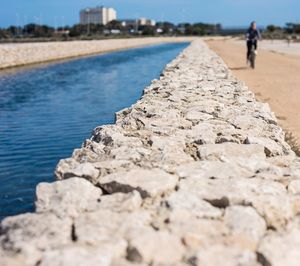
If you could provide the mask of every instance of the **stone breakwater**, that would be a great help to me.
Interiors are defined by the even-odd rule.
[[[132,48],[147,45],[163,43],[178,42],[185,42],[194,40],[196,38],[174,37],[170,37],[168,38],[144,38],[122,39],[104,40],[82,41],[58,42],[32,43],[10,44],[0,44],[0,69],[11,67],[21,66],[31,64],[48,62],[50,61],[66,59],[81,56],[85,56],[117,50]]]
[[[91,138],[85,141],[82,148],[75,150],[71,158],[61,160],[56,169],[56,177],[62,180],[51,183],[42,183],[37,186],[36,212],[7,218],[1,222],[0,251],[0,265],[116,265],[196,265],[291,266],[300,264],[300,162],[284,139],[284,132],[277,124],[276,119],[267,104],[256,101],[252,92],[233,76],[220,58],[198,39],[166,67],[159,80],[155,80],[144,91],[143,97],[135,105],[116,113],[116,124],[102,126],[95,129]]]

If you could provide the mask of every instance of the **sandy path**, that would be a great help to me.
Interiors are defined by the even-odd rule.
[[[254,92],[259,100],[269,103],[272,109],[275,113],[282,127],[287,131],[292,132],[297,139],[300,140],[300,115],[299,111],[300,101],[300,56],[294,55],[286,55],[264,50],[259,50],[259,54],[257,60],[257,68],[253,70],[245,68],[246,58],[246,47],[228,40],[210,40],[206,42],[216,53],[220,55],[229,67],[238,78],[244,81],[249,88]]]
[[[300,43],[292,42],[289,44],[288,45],[287,41],[279,40],[272,40],[274,41],[269,40],[265,40],[262,42],[260,42],[260,49],[268,50],[273,52],[300,56]],[[241,40],[236,40],[235,42],[243,46],[245,45],[245,42]]]
[[[9,44],[0,44],[0,69],[6,68],[46,62],[90,55],[131,48],[163,43],[178,42],[190,42],[196,38],[190,37],[150,37],[148,38],[139,38],[119,39],[103,40],[81,41],[59,42],[31,43]]]

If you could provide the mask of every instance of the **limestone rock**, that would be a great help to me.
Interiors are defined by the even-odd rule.
[[[274,141],[271,139],[266,138],[262,137],[247,137],[246,141],[245,139],[245,144],[258,144],[264,146],[266,155],[270,157],[273,156],[284,155],[284,153],[283,148]]]
[[[233,236],[236,236],[243,239],[248,242],[249,248],[252,248],[255,252],[256,246],[265,233],[266,229],[266,223],[264,219],[257,213],[253,207],[245,206],[231,206],[227,208],[226,207],[224,219],[226,224],[229,228]]]
[[[199,146],[198,151],[199,158],[202,160],[221,160],[224,158],[228,160],[229,159],[236,157],[242,158],[240,157],[260,159],[262,160],[265,159],[264,147],[259,145],[251,144],[253,145],[241,145],[234,143],[224,143],[222,144],[211,144],[203,145]]]
[[[134,211],[140,208],[142,204],[142,199],[140,195],[137,191],[133,191],[127,194],[121,193],[115,193],[111,195],[106,195],[101,197],[99,201],[99,205],[98,208],[105,209],[107,209],[118,212],[130,211]]]
[[[174,265],[179,262],[182,258],[184,253],[184,249],[181,243],[179,238],[165,231],[145,230],[147,231],[142,231],[136,236],[129,240],[130,245],[129,245],[127,258],[131,261],[139,263],[141,262],[152,263],[155,265]]]
[[[300,228],[299,224],[291,224],[287,231],[274,232],[270,232],[264,237],[259,246],[258,251],[263,255],[265,259],[268,263],[268,265],[279,266],[284,265],[295,266],[299,264],[300,256]]]
[[[176,217],[180,216],[185,217],[189,217],[189,215],[194,215],[201,218],[210,218],[214,219],[222,217],[222,212],[219,208],[214,207],[206,201],[197,196],[197,194],[189,193],[189,194],[178,191],[169,196],[166,200],[167,205],[171,208],[171,215],[174,221]],[[176,219],[180,219],[180,218],[176,218]]]
[[[53,212],[59,216],[63,217],[67,216],[74,217],[78,216],[81,212],[95,210],[99,204],[100,198],[102,191],[98,188],[93,185],[88,181],[82,178],[72,178],[61,181],[59,181],[52,183],[41,183],[37,186],[36,193],[36,212]]]
[[[216,245],[207,248],[207,249],[199,251],[194,257],[190,258],[194,265],[200,266],[204,265],[217,266],[221,265],[224,266],[241,266],[239,265],[248,266],[257,266],[261,265],[256,261],[256,254],[246,249],[241,249],[236,247]]]
[[[98,169],[97,169],[90,163],[86,163],[80,164],[77,162],[71,159],[72,160],[67,159],[69,160],[61,160],[58,165],[56,169],[56,176],[60,179],[64,179],[72,177],[81,177],[86,179],[92,182],[93,183],[95,183],[97,179],[100,174]]]
[[[25,258],[25,262],[29,265],[35,265],[39,260],[43,251],[54,247],[59,248],[59,247],[72,242],[71,236],[72,222],[70,218],[60,219],[53,214],[49,213],[44,214],[23,214],[18,216],[5,218],[1,223],[1,230],[0,243],[3,248],[15,254],[22,254]]]
[[[158,169],[147,170],[143,169],[136,169],[128,172],[108,175],[104,177],[100,180],[100,186],[110,193],[114,193],[118,192],[127,193],[135,190],[139,191],[143,198],[148,197],[153,197],[158,196],[170,190],[174,189],[177,183],[178,178],[163,171]]]
[[[288,186],[288,191],[293,194],[297,194],[300,195],[300,180],[293,180],[293,182],[292,180]]]

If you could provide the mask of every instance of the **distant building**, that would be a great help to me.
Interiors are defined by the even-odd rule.
[[[117,15],[116,10],[112,8],[101,7],[97,7],[95,8],[87,8],[83,10],[80,11],[80,24],[85,24],[83,25],[90,24],[100,24],[105,25],[111,21],[112,21],[117,19]]]
[[[124,20],[119,20],[121,21],[121,25],[125,27],[126,26],[132,27],[136,27],[138,24],[138,20],[134,19],[122,19]]]
[[[120,19],[122,26],[129,26],[133,27],[140,26],[155,26],[156,24],[157,23],[153,20],[144,18],[139,18],[141,19],[125,19],[121,20]]]
[[[138,18],[138,24],[141,26],[155,26],[156,22],[153,20],[144,18],[140,18],[139,20]]]

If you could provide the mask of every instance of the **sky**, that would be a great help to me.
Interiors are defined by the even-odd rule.
[[[193,23],[197,22],[220,23],[225,27],[242,26],[246,26],[253,20],[257,21],[258,25],[263,26],[274,24],[282,26],[287,22],[291,22],[300,23],[300,0],[0,0],[0,27],[7,27],[11,25],[23,25],[32,22],[54,26],[71,25],[79,22],[79,11],[84,8],[89,7],[102,6],[112,7],[117,10],[118,19],[146,17],[159,21],[169,21],[174,23],[187,22]]]

